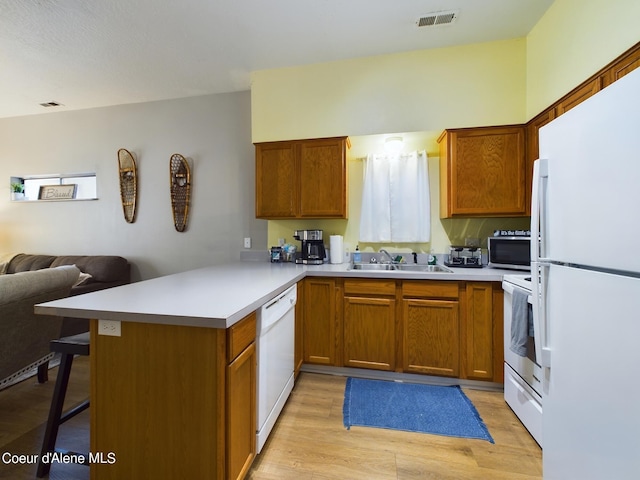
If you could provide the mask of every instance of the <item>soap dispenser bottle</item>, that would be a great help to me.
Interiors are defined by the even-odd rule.
[[[353,254],[353,262],[355,263],[359,263],[362,261],[361,254],[360,249],[359,251],[359,246],[356,246],[356,248]]]

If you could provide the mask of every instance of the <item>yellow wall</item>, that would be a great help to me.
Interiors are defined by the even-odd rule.
[[[525,38],[505,41],[371,57],[291,68],[257,71],[252,73],[252,137],[254,142],[349,135],[365,135],[404,131],[440,131],[445,128],[522,123],[525,119]]]
[[[525,39],[505,41],[387,55],[299,67],[253,72],[252,77],[252,136],[254,142],[349,135],[352,143],[348,156],[349,182],[349,220],[268,221],[268,246],[277,245],[281,237],[294,244],[293,231],[297,229],[322,228],[326,239],[331,234],[344,234],[346,247],[352,251],[358,243],[360,209],[362,185],[362,156],[380,150],[386,133],[403,132],[407,151],[424,149],[428,151],[431,187],[432,240],[429,244],[409,245],[360,245],[364,252],[386,247],[394,251],[447,252],[449,244],[464,242],[465,237],[478,237],[484,240],[497,228],[525,228],[528,219],[439,220],[438,159],[437,137],[444,128],[521,123],[525,121]]]
[[[527,38],[527,87],[526,91],[527,105],[527,119],[532,118],[610,62],[625,51],[640,41],[640,0],[556,0],[532,30]]]

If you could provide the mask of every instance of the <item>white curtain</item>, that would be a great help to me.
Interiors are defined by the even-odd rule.
[[[389,242],[430,242],[430,202],[427,155],[425,151],[420,152],[389,154],[369,154],[364,161],[364,178],[360,230],[360,241],[372,243]]]

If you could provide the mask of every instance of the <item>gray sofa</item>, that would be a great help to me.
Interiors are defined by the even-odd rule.
[[[81,277],[86,277],[83,282],[71,289],[70,296],[91,292],[130,283],[130,264],[125,258],[118,256],[99,255],[77,256],[58,256],[34,254],[19,254],[12,257],[5,268],[7,274],[13,274],[21,272],[38,270],[66,265],[75,265],[81,272]],[[62,327],[61,336],[68,336],[87,331],[90,327],[87,319],[65,318]]]
[[[43,270],[22,272],[11,275],[0,275],[0,338],[0,387],[11,382],[14,378],[35,367],[39,367],[39,381],[46,381],[46,368],[51,355],[49,345],[50,341],[60,337],[63,318],[42,316],[34,314],[34,305],[68,296],[80,273],[79,269],[71,265]]]

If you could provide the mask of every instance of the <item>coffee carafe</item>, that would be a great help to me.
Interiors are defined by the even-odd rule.
[[[316,265],[323,264],[326,253],[322,238],[323,232],[322,230],[296,230],[294,233],[294,238],[302,242],[300,254],[296,258],[296,263],[301,264],[309,264]]]

